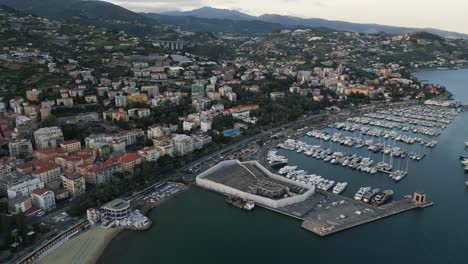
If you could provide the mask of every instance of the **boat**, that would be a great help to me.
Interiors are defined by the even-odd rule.
[[[288,164],[288,160],[284,159],[280,159],[282,160],[278,160],[270,161],[269,164],[272,168],[279,168],[287,165]]]
[[[355,195],[353,200],[360,201],[363,199],[363,195],[372,189],[370,188],[372,187],[361,187]]]
[[[231,205],[246,211],[250,211],[254,210],[255,206],[254,202],[252,201],[243,200],[243,199],[228,195],[226,198],[226,202],[230,205]]]
[[[380,191],[381,190],[377,188],[375,189],[374,189],[365,193],[363,196],[363,199],[362,199],[365,203],[369,203],[373,197],[377,195]]]
[[[394,193],[392,190],[386,190],[382,192],[380,192],[375,196],[372,199],[370,203],[375,206],[380,206],[384,204],[391,199]]]
[[[347,182],[342,182],[344,183],[337,183],[337,184],[333,189],[333,193],[336,194],[340,194],[344,191],[348,184]]]
[[[463,143],[465,144],[465,147],[468,147],[468,141]]]
[[[468,181],[467,182],[466,180],[465,185],[468,189]]]

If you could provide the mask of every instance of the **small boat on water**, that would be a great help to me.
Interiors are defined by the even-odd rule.
[[[392,197],[394,193],[392,190],[386,190],[382,192],[380,192],[375,196],[372,198],[370,203],[375,206],[380,206],[384,204],[389,201]]]
[[[344,191],[348,184],[347,182],[342,182],[344,183],[338,183],[333,189],[333,193],[336,194],[340,194]]]
[[[361,187],[355,195],[353,200],[360,201],[363,199],[364,194],[371,190],[371,187]]]
[[[466,180],[465,185],[468,189],[468,181],[467,182]]]

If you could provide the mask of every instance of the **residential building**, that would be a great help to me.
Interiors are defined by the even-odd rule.
[[[31,141],[26,139],[22,139],[20,140],[10,141],[9,146],[8,144],[10,155],[10,157],[20,157],[25,158],[29,157],[33,155],[33,149]]]
[[[130,118],[137,119],[145,118],[150,117],[151,112],[149,108],[136,108],[128,110],[128,115]]]
[[[39,178],[35,178],[29,175],[19,172],[15,171],[6,174],[0,175],[0,194],[4,195],[9,199],[13,199],[19,197],[29,197],[31,194],[31,192],[37,189],[44,188],[44,184]]]
[[[82,175],[75,173],[67,173],[61,176],[64,189],[68,191],[69,194],[73,197],[75,197],[84,193],[85,193],[86,189],[85,179]]]
[[[34,161],[27,162],[18,166],[17,167],[17,171],[30,174],[34,177],[39,179],[45,184],[47,184],[60,179],[61,172],[60,167],[52,163],[44,161],[38,160],[32,160]]]
[[[86,182],[92,184],[97,185],[110,183],[113,178],[115,173],[119,173],[122,172],[122,168],[116,159],[110,159],[100,164],[88,165],[85,164],[78,167],[77,170],[80,174],[84,176]]]
[[[32,192],[31,196],[33,205],[45,211],[49,210],[55,207],[55,195],[53,191],[46,189],[37,189]]]
[[[212,121],[210,120],[202,120],[200,124],[200,130],[206,133],[207,132],[211,130],[212,128]]]
[[[118,107],[126,107],[127,105],[127,97],[123,95],[119,95],[115,96],[115,106]]]
[[[174,135],[173,139],[174,143],[174,154],[177,156],[184,156],[188,154],[189,153],[193,152],[194,148],[193,143],[193,139],[189,136],[181,134],[176,134],[178,135]]]
[[[69,107],[72,107],[74,105],[73,98],[59,98],[56,100],[57,106]]]
[[[40,100],[40,96],[42,92],[41,90],[34,89],[26,91],[26,96],[27,100],[32,101],[38,101]]]
[[[270,97],[272,100],[276,100],[282,98],[286,97],[285,96],[285,93],[283,92],[272,92],[270,93]]]
[[[153,143],[156,148],[162,157],[163,156],[167,155],[171,156],[174,156],[174,143],[171,138],[166,137],[162,137],[166,139],[157,139],[153,140]]]
[[[32,208],[32,201],[31,197],[27,196],[29,197],[19,197],[9,200],[9,212],[12,214],[18,214],[23,213]]]
[[[143,149],[139,151],[138,150],[138,154],[142,157],[147,161],[157,161],[160,156],[160,155],[156,148],[154,147],[147,147]]]
[[[118,160],[122,167],[122,171],[125,172],[132,174],[134,173],[136,167],[142,163],[142,159],[138,153],[128,153],[121,156],[120,156]]]
[[[228,92],[227,95],[228,100],[232,102],[236,102],[237,100],[237,94],[233,92]]]
[[[115,140],[117,140],[124,141],[127,147],[128,146],[135,145],[139,140],[143,140],[145,135],[143,130],[139,129],[135,129],[133,130],[125,131],[117,133],[112,135],[112,139]]]
[[[137,93],[132,93],[132,94],[127,96],[128,103],[139,103],[146,104],[148,100],[148,96],[147,95],[142,93],[136,92]]]
[[[66,141],[60,144],[60,146],[61,148],[66,150],[67,153],[75,153],[81,150],[81,142],[78,140],[69,140],[71,141]]]
[[[62,130],[58,127],[48,127],[44,128],[41,128],[38,130],[34,132],[35,144],[37,149],[42,149],[50,147],[57,148],[60,144],[64,142],[64,138]]]

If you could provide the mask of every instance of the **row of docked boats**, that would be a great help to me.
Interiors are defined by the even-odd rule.
[[[285,156],[278,155],[277,151],[273,150],[272,150],[268,152],[267,157],[267,161],[270,167],[275,168],[281,167],[287,165],[289,161],[288,160]]]
[[[408,144],[413,144],[418,143],[423,146],[430,148],[434,147],[438,144],[438,140],[426,140],[420,137],[415,137],[407,135],[399,134],[397,132],[393,131],[384,130],[376,128],[372,128],[347,122],[340,122],[330,125],[331,128],[334,128],[339,130],[355,132],[356,131],[360,132],[361,135],[365,135],[380,138],[387,140],[393,140],[396,142],[402,142]],[[357,139],[361,138],[354,138],[354,142]]]
[[[444,129],[447,125],[451,123],[458,114],[457,112],[447,108],[428,107],[426,106],[422,107],[420,106],[412,106],[406,107],[395,108],[387,110],[381,110],[375,113],[368,113],[363,116],[367,117],[399,123],[400,124],[408,124],[427,127],[440,128]]]
[[[430,136],[434,137],[440,135],[441,133],[440,131],[423,127],[409,126],[402,126],[398,124],[385,121],[372,121],[366,118],[360,117],[352,117],[343,122],[338,123],[339,125],[338,129],[351,132],[358,131],[364,128],[368,128],[367,125],[383,128],[395,130],[396,129],[407,132],[411,132],[417,134],[421,134],[426,136]],[[373,132],[368,132],[371,133]]]
[[[468,157],[460,156],[460,161],[464,168],[464,171],[468,173]]]
[[[355,147],[359,149],[365,147],[370,151],[376,153],[381,152],[387,155],[397,158],[405,158],[407,157],[413,160],[419,161],[426,156],[424,153],[412,152],[407,152],[398,147],[392,145],[388,145],[382,142],[374,142],[374,140],[364,140],[360,138],[348,136],[342,136],[341,133],[334,133],[333,135],[329,135],[328,133],[318,130],[314,130],[307,133],[307,136],[321,140],[333,142],[342,145],[350,147]],[[434,141],[423,143],[427,146],[435,146],[438,142],[434,140]]]
[[[398,182],[408,175],[407,168],[399,170],[393,171],[393,160],[389,163],[382,161],[373,166],[374,161],[368,157],[366,157],[355,155],[347,154],[343,152],[334,152],[330,149],[324,149],[319,146],[313,146],[301,141],[297,141],[292,139],[288,139],[283,143],[278,146],[286,145],[299,153],[303,153],[308,156],[319,159],[334,165],[339,165],[371,174],[375,174],[380,171],[389,174],[390,178]]]
[[[343,182],[338,182],[335,186],[335,181],[326,179],[320,175],[312,174],[308,174],[308,172],[304,170],[298,170],[298,166],[286,166],[280,169],[279,169],[278,173],[284,176],[289,179],[305,184],[312,186],[315,186],[315,188],[325,191],[331,191],[335,194],[340,194],[344,191],[348,184],[349,183]]]
[[[280,147],[285,145],[293,148],[296,152],[301,153],[314,158],[322,160],[333,165],[340,165],[344,167],[347,167],[364,172],[374,174],[378,172],[377,168],[376,168],[371,165],[375,162],[368,157],[348,154],[344,152],[334,152],[331,148],[325,149],[318,145],[310,145],[304,142],[292,139],[288,139],[283,144],[277,145]]]
[[[379,188],[372,189],[372,188],[368,186],[369,187],[362,187],[358,190],[354,196],[354,200],[358,201],[362,201],[366,203],[368,203],[375,206],[380,206],[384,204],[389,201],[392,197],[394,193],[392,190],[386,190],[382,192]]]

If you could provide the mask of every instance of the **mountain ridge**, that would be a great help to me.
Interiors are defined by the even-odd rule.
[[[105,1],[60,0],[0,0],[0,4],[17,10],[19,11],[54,20],[70,22],[83,25],[104,27],[110,30],[124,31],[141,37],[150,34],[154,34],[166,31],[158,22],[142,15]]]
[[[204,7],[188,11],[175,11],[163,12],[159,14],[165,14],[173,16],[190,16],[202,18],[222,18],[238,20],[261,20],[261,21],[281,24],[288,27],[295,26],[301,26],[315,28],[327,28],[339,31],[346,31],[364,33],[374,33],[383,32],[393,34],[400,34],[424,31],[435,34],[445,38],[459,38],[468,39],[468,34],[444,30],[429,28],[404,27],[384,25],[373,23],[358,23],[342,21],[322,19],[318,18],[305,18],[274,14],[264,14],[260,16],[253,16],[234,10],[224,9],[220,9],[209,7]]]

